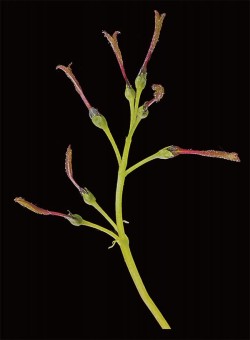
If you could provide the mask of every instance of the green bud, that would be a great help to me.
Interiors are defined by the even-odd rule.
[[[85,203],[89,205],[93,205],[96,201],[96,199],[92,193],[85,187],[86,188],[82,189],[81,193]]]
[[[98,110],[93,107],[92,106],[89,110],[89,115],[94,125],[98,127],[99,128],[104,130],[108,125],[106,119]]]
[[[131,87],[127,85],[126,84],[125,94],[125,98],[129,101],[131,101],[135,99],[135,90]]]
[[[138,108],[137,115],[140,119],[143,119],[147,117],[149,113],[149,111],[146,107],[146,110],[144,105],[142,106],[141,106]]]
[[[77,214],[72,214],[70,212],[67,218],[70,223],[75,226],[79,226],[83,224],[84,222],[84,221],[81,216]]]
[[[168,150],[168,147],[167,147],[165,148],[164,148],[159,151],[158,151],[157,155],[159,156],[157,158],[163,159],[167,159],[175,157],[175,155]]]
[[[141,73],[136,77],[135,82],[135,84],[136,90],[142,92],[143,89],[145,88],[147,80],[147,73]]]
[[[99,128],[104,130],[107,126],[107,122],[105,117],[102,115],[97,115],[99,116],[94,116],[92,119],[93,124]]]

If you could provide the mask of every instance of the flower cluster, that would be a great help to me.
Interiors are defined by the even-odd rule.
[[[180,155],[196,155],[223,159],[238,162],[240,161],[237,153],[211,150],[202,150],[184,149],[180,147],[171,145],[160,150],[154,154],[140,161],[129,168],[127,168],[129,153],[133,135],[139,123],[148,116],[151,105],[160,101],[163,97],[165,92],[164,87],[160,84],[152,84],[153,97],[140,105],[140,96],[146,85],[148,65],[159,38],[163,22],[165,17],[165,13],[161,14],[155,10],[155,24],[153,36],[147,53],[144,61],[135,80],[135,89],[131,84],[126,74],[121,51],[119,47],[117,37],[120,32],[116,31],[111,35],[104,30],[103,33],[112,47],[125,82],[125,98],[128,100],[130,108],[130,125],[127,137],[125,141],[123,152],[120,154],[118,147],[109,129],[106,118],[101,114],[97,108],[93,107],[87,99],[80,84],[73,72],[71,67],[72,63],[67,66],[59,65],[55,68],[64,72],[73,84],[76,91],[79,95],[87,109],[92,123],[106,134],[112,146],[116,156],[119,168],[118,171],[115,204],[116,221],[114,221],[100,206],[97,202],[95,196],[85,187],[80,186],[76,181],[73,175],[72,160],[72,152],[71,145],[67,147],[65,162],[65,170],[69,179],[79,192],[85,203],[95,208],[109,223],[113,227],[114,231],[108,229],[91,222],[82,219],[81,215],[69,213],[67,214],[48,210],[39,207],[31,203],[20,197],[15,198],[15,202],[37,214],[44,215],[50,215],[64,218],[72,224],[76,226],[82,225],[94,228],[107,234],[114,239],[112,245],[118,244],[119,245],[128,269],[141,297],[160,325],[164,329],[170,329],[169,325],[150,297],[141,279],[137,268],[134,262],[129,246],[129,240],[125,232],[122,210],[122,202],[123,190],[125,179],[131,172],[150,161],[157,159],[170,159]]]
[[[133,88],[126,74],[121,51],[119,47],[117,36],[120,32],[116,31],[111,35],[105,31],[102,32],[112,47],[120,68],[121,72],[126,84],[125,97],[130,101],[131,115],[131,120],[130,131],[134,132],[136,127],[142,118],[148,117],[148,110],[151,105],[160,101],[163,97],[165,92],[163,86],[159,84],[153,84],[152,88],[154,92],[152,99],[147,101],[139,107],[139,103],[140,95],[146,85],[148,64],[159,39],[160,34],[163,22],[166,15],[165,13],[161,14],[155,10],[155,24],[152,39],[147,53],[145,59],[135,80],[135,91]],[[104,130],[110,140],[116,154],[119,165],[121,161],[121,156],[118,149],[108,128],[106,118],[94,107],[90,103],[83,92],[82,88],[73,72],[71,67],[72,63],[67,66],[57,65],[56,69],[62,70],[74,85],[76,91],[80,96],[88,111],[92,122],[98,127]],[[211,150],[199,151],[201,150],[184,149],[177,146],[169,146],[162,149],[152,156],[137,164],[143,164],[150,160],[157,158],[166,159],[172,158],[184,154],[191,154],[209,157],[218,158],[239,162],[240,160],[237,153]],[[58,216],[66,219],[74,225],[78,225],[82,224],[84,220],[79,215],[70,213],[65,214],[40,208],[20,197],[14,200],[21,205],[38,214]],[[75,180],[73,176],[72,163],[72,150],[70,144],[66,152],[65,167],[66,173],[72,184],[76,187],[86,203],[94,206],[96,200],[93,194],[85,187],[80,187]],[[131,167],[127,173],[131,172],[131,169],[140,166],[136,164],[135,166]],[[116,228],[113,221],[113,226]]]

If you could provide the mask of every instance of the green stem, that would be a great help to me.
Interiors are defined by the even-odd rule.
[[[149,163],[148,162],[153,160],[156,159],[157,155],[157,154],[158,153],[154,154],[142,160],[134,165],[128,169],[126,171],[126,176],[133,171],[139,167],[145,164],[145,163]]]
[[[100,214],[104,216],[104,217],[112,226],[116,231],[118,230],[116,225],[115,223],[109,216],[99,205],[95,200],[95,204],[94,202],[92,205]]]
[[[136,93],[135,104],[135,112],[137,115],[137,111],[139,106],[140,97],[142,92],[142,89],[137,89]]]
[[[118,163],[119,166],[121,161],[121,156],[119,150],[115,141],[108,126],[104,129],[104,131],[108,138],[112,146],[116,156]]]
[[[131,134],[131,138],[132,137],[134,133],[136,128],[140,121],[141,120],[137,118],[137,113],[139,105],[140,98],[142,91],[143,90],[137,90],[136,93],[135,102],[133,106],[131,104],[130,107],[131,116],[130,125],[129,134]]]
[[[131,135],[133,135],[135,131],[141,120],[141,118],[136,117],[136,120],[134,122],[132,127],[131,128]]]
[[[112,237],[116,240],[117,240],[118,236],[119,235],[117,235],[111,231],[94,223],[88,221],[84,221],[82,224],[83,226],[87,226],[98,230],[103,232],[111,236]]]
[[[124,229],[122,213],[122,201],[123,189],[126,175],[125,174],[128,158],[129,151],[132,140],[132,137],[130,133],[126,139],[122,158],[121,163],[119,167],[117,183],[116,192],[115,206],[116,214],[116,222],[118,230],[119,235],[124,235]]]
[[[132,255],[130,249],[128,242],[120,242],[122,243],[117,242],[120,244],[121,251],[125,262],[132,278],[135,285],[142,299],[153,315],[163,330],[164,329],[171,329],[168,323],[165,319],[162,314],[153,301],[149,295],[144,285],[137,268]]]
[[[126,168],[128,160],[128,156],[132,140],[132,130],[126,139],[123,154],[121,163],[119,169],[117,182],[116,197],[116,219],[119,237],[117,242],[119,243],[123,257],[132,278],[140,296],[155,318],[158,322],[162,329],[170,329],[169,325],[149,295],[144,285],[137,268],[131,253],[129,245],[129,240],[124,230],[123,220],[122,213],[122,197],[126,174]]]
[[[126,171],[128,161],[128,157],[130,148],[132,141],[132,137],[140,121],[141,120],[136,117],[138,108],[141,91],[136,91],[135,107],[133,109],[133,116],[131,110],[131,117],[135,118],[131,121],[129,133],[126,139],[123,152],[122,158],[119,167],[117,182],[115,203],[117,231],[119,236],[117,241],[120,246],[123,257],[131,276],[138,291],[142,299],[160,325],[162,329],[170,329],[169,325],[147,292],[132,256],[129,245],[129,240],[124,230],[122,211],[122,201],[123,191],[126,175],[133,170],[143,164],[151,160],[154,155],[149,157],[142,161],[137,164]]]
[[[131,129],[135,118],[134,117],[134,102],[131,101],[129,102],[130,106],[130,123],[129,132]]]

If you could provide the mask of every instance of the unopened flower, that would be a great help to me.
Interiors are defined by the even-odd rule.
[[[149,113],[148,107],[147,104],[149,102],[145,102],[143,105],[138,108],[137,114],[137,118],[139,119],[143,119],[147,117]]]
[[[203,156],[207,157],[220,158],[227,160],[238,162],[240,162],[240,159],[237,153],[233,152],[229,152],[212,150],[200,150],[184,149],[177,146],[170,146],[166,148],[169,151],[175,156],[177,156],[183,154],[190,154]]]
[[[55,216],[62,217],[66,219],[72,224],[77,226],[81,225],[84,221],[80,215],[76,214],[71,214],[70,212],[67,214],[62,213],[53,211],[50,211],[39,207],[34,204],[27,201],[23,198],[22,197],[18,197],[14,199],[15,202],[26,208],[35,213],[42,215],[50,215]]]
[[[144,89],[146,87],[147,79],[147,73],[141,73],[139,74],[138,74],[135,80],[135,87],[137,91],[137,93],[141,93]]]
[[[65,170],[68,177],[71,181],[73,184],[78,190],[82,196],[86,204],[92,205],[94,204],[96,200],[93,194],[85,187],[84,188],[80,187],[74,179],[73,175],[72,162],[72,152],[71,145],[69,145],[66,152],[65,165]]]
[[[153,52],[159,39],[160,34],[163,22],[164,19],[166,15],[165,13],[161,14],[156,10],[154,11],[155,15],[155,26],[153,35],[150,46],[144,61],[142,66],[139,72],[139,76],[142,73],[147,73],[147,67],[148,63],[151,58]]]
[[[76,188],[78,189],[80,193],[84,190],[84,189],[79,186],[74,179],[73,175],[72,162],[72,150],[71,145],[69,145],[66,152],[65,165],[65,170],[68,177]]]
[[[105,130],[108,126],[106,118],[95,108],[93,106],[89,111],[89,115],[94,125],[101,129]]]
[[[82,89],[78,81],[72,71],[71,67],[72,63],[71,63],[67,66],[59,65],[55,68],[62,70],[66,75],[72,82],[74,85],[75,89],[78,93],[89,111],[91,107],[92,107],[84,94]]]
[[[131,85],[128,79],[126,74],[125,69],[123,62],[122,55],[118,44],[117,35],[121,33],[119,31],[115,31],[112,36],[108,33],[105,31],[102,32],[109,42],[114,52],[118,62],[120,68],[124,79],[128,87],[131,87]]]

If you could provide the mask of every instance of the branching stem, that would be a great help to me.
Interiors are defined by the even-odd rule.
[[[100,206],[96,201],[92,206],[109,222],[113,228],[117,231],[117,228],[116,224],[109,216]]]
[[[112,146],[116,156],[118,163],[119,166],[121,161],[121,156],[116,143],[111,132],[108,127],[104,129],[104,131],[110,142]]]
[[[109,230],[94,223],[87,221],[83,221],[85,222],[81,224],[84,226],[86,226],[96,229],[105,233],[112,237],[116,240],[117,240],[118,236],[116,234]]]
[[[146,163],[147,163],[157,158],[157,153],[156,153],[152,155],[151,155],[137,163],[128,169],[126,171],[126,176],[136,169],[145,164]]]
[[[117,241],[121,249],[123,257],[133,281],[142,299],[153,315],[163,330],[164,329],[170,329],[169,325],[149,295],[144,285],[137,268],[132,255],[129,245],[129,240],[125,232],[123,223],[122,208],[122,202],[123,190],[125,182],[126,175],[134,170],[143,164],[153,159],[154,155],[149,157],[130,168],[126,170],[128,161],[128,157],[133,135],[137,126],[138,126],[140,120],[135,118],[134,114],[136,114],[138,109],[141,91],[136,93],[135,107],[133,109],[133,114],[131,114],[130,130],[125,142],[122,158],[119,167],[117,182],[115,203],[116,217],[117,230],[119,236]]]

